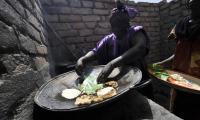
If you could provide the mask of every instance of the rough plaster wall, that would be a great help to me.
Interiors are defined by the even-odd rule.
[[[15,112],[15,108],[20,104],[24,102],[20,100],[30,94],[36,87],[41,85],[44,82],[50,78],[49,71],[48,52],[47,48],[48,44],[46,37],[46,30],[45,32],[43,17],[40,8],[41,6],[38,0],[1,0],[0,3],[0,120],[9,119],[7,118],[12,116]]]

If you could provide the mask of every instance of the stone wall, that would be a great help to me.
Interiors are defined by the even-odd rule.
[[[36,87],[41,85],[44,82],[50,78],[49,71],[48,51],[47,46],[48,48],[47,36],[44,25],[43,17],[41,11],[41,6],[38,0],[1,0],[0,3],[0,119],[3,120],[11,119],[13,115],[16,111],[16,107],[22,103],[24,103],[22,99],[31,93]]]
[[[42,0],[42,4],[47,14],[45,15],[48,21],[62,39],[63,41],[57,44],[56,49],[62,49],[63,44],[66,44],[75,55],[77,59],[78,58],[90,50],[95,46],[98,41],[106,35],[110,33],[110,28],[109,19],[110,11],[115,7],[114,0]],[[148,57],[148,62],[154,62],[159,60],[160,53],[159,49],[160,37],[160,28],[159,23],[160,19],[159,14],[159,4],[149,3],[139,3],[137,4],[132,1],[125,3],[130,6],[136,7],[140,13],[131,23],[133,25],[143,25],[149,36],[151,41],[151,49],[150,54]],[[56,61],[58,62],[62,61],[59,57]],[[62,55],[65,50],[60,50]]]

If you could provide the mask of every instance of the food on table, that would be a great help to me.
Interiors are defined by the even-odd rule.
[[[95,96],[97,95],[93,96],[92,101],[95,102],[99,102],[105,100],[100,96]]]
[[[118,86],[118,83],[115,81],[111,81],[104,83],[106,84],[102,84],[101,83],[99,88],[98,86],[99,84],[98,84],[93,81],[93,83],[91,83],[92,79],[89,79],[85,84],[81,86],[80,87],[81,91],[80,91],[76,89],[66,89],[62,91],[62,95],[64,98],[71,99],[75,99],[76,97],[75,104],[75,105],[79,106],[82,105],[90,105],[88,104],[99,102],[109,98],[112,97],[117,94],[117,92],[116,90]]]
[[[104,99],[110,98],[111,97],[117,94],[116,90],[112,87],[106,87],[97,91],[97,96],[102,97]]]
[[[97,102],[104,101],[102,100],[107,99],[111,97],[112,97],[117,94],[118,83],[115,81],[109,81],[105,83],[101,84],[98,84],[97,82],[97,78],[99,73],[94,71],[92,71],[88,76],[84,76],[85,79],[84,80],[82,84],[79,84],[78,89],[80,90],[72,89],[67,89],[62,92],[62,96],[68,99],[72,99],[76,98],[75,103],[75,105],[79,106],[82,105],[86,105]]]
[[[112,97],[117,94],[116,90],[112,87],[106,87],[102,89],[101,89],[96,92],[96,94],[92,95],[83,95],[81,96],[76,98],[75,105],[79,106],[84,105],[90,105],[88,104],[99,102],[109,98]]]
[[[64,89],[61,94],[61,96],[67,99],[73,99],[77,97],[81,94],[81,91],[80,91],[76,89]]]
[[[81,96],[76,98],[75,105],[85,105],[93,103],[92,102],[92,95],[83,95]]]
[[[151,64],[150,66],[149,64],[150,73],[154,75],[155,76],[160,79],[171,83],[177,85],[184,87],[186,87],[192,89],[200,90],[200,85],[197,84],[186,79],[182,76],[178,74],[171,74],[166,71],[161,65],[155,64]]]
[[[115,81],[109,81],[105,83],[105,86],[109,86],[115,88],[115,90],[118,86],[118,83]]]
[[[93,81],[95,83],[92,83],[91,84],[92,79],[85,79],[87,80],[83,86],[83,83],[81,87],[84,87],[84,88],[85,89],[81,88],[82,94],[82,96],[76,98],[75,105],[79,105],[78,106],[82,105],[86,105],[97,102],[103,101],[105,99],[112,97],[117,94],[117,91],[116,90],[118,86],[118,83],[115,81],[110,81],[103,84],[100,84],[101,86],[97,88],[96,85],[100,85],[98,84]],[[86,88],[89,87],[91,88]],[[90,82],[89,80],[90,80],[91,80]],[[85,84],[85,87],[84,86]]]
[[[83,82],[79,87],[82,93],[84,93],[88,95],[95,94],[97,90],[102,89],[103,88],[103,84],[99,84],[97,83],[97,79],[98,75],[95,75],[95,71],[94,73],[92,73],[88,76],[87,76]]]
[[[157,77],[165,81],[167,81],[167,80],[169,76],[170,75],[166,72],[154,72],[153,74]]]
[[[167,81],[172,83],[175,84],[189,88],[194,88],[192,89],[200,90],[200,86],[194,83],[189,81],[190,80],[187,80],[180,75],[178,74],[172,74],[168,77]]]
[[[163,72],[164,70],[163,66],[162,66],[158,64],[151,64],[147,66],[149,67],[147,68],[149,68],[154,71],[159,72]]]

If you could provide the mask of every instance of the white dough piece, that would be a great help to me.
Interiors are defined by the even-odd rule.
[[[64,89],[61,94],[62,96],[63,97],[67,99],[73,99],[77,97],[81,94],[81,91],[80,91],[76,89]]]
[[[97,91],[97,96],[103,96],[108,94],[112,92],[114,89],[113,87],[106,87]]]

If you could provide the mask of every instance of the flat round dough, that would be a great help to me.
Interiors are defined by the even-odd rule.
[[[115,94],[116,90],[112,87],[106,87],[97,91],[97,96],[103,96],[111,94],[114,92]]]
[[[63,97],[67,99],[73,99],[77,97],[81,94],[81,91],[80,91],[76,89],[64,89],[61,94],[62,96]]]

